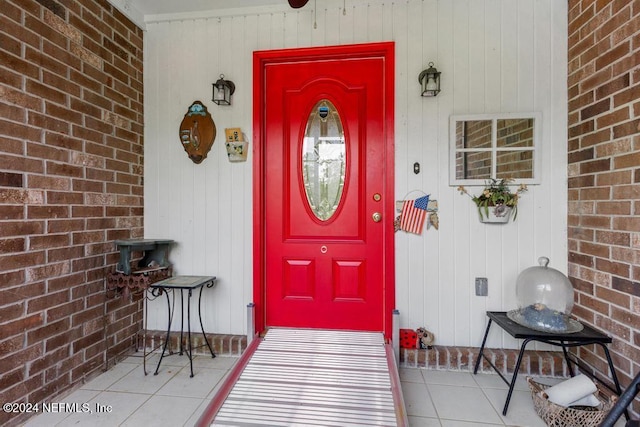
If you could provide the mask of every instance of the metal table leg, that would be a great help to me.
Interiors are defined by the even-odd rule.
[[[509,389],[508,393],[502,413],[505,417],[506,415],[516,381],[519,370],[523,357],[526,346],[532,339],[525,339],[522,344],[514,370]]]
[[[191,303],[192,289],[188,290],[187,313],[187,320],[188,328],[187,332],[188,336],[188,355],[190,362],[190,377],[194,377],[193,368],[193,356],[192,349],[191,334],[190,309]]]
[[[201,315],[201,298],[204,287],[203,285],[200,289],[199,297],[198,302],[198,310],[199,320],[204,339],[206,344],[209,349],[213,359],[214,358],[217,357],[216,356],[207,338],[206,334],[204,330],[203,323]],[[205,286],[209,287],[213,287],[214,283],[215,282],[211,282]]]
[[[615,387],[616,394],[619,398],[623,394],[613,363],[607,346],[601,343],[597,343],[603,348],[608,364]],[[627,408],[625,407],[624,413],[627,421],[631,419]],[[637,388],[637,381],[634,381]]]
[[[147,347],[147,329],[148,307],[148,300],[147,291],[143,292],[144,315],[143,320],[143,328],[144,332],[143,341],[143,370],[145,377],[148,373],[146,367]]]
[[[184,349],[183,335],[184,327],[184,306],[183,289],[180,289],[181,312],[181,323],[180,336],[179,355],[183,355]]]
[[[569,374],[573,378],[574,374],[570,358],[564,342],[561,342],[560,345],[562,349],[569,373]]]
[[[168,293],[166,289],[162,291],[165,293],[167,301],[168,313],[169,318],[168,319],[168,325],[166,337],[162,352],[159,360],[157,366],[155,373],[154,371],[154,375],[158,374],[161,363],[166,351],[170,338],[171,325],[174,311],[175,311],[175,294],[173,295],[174,299],[174,306],[172,311],[172,309]]]
[[[481,359],[483,358],[483,353],[486,342],[490,328],[492,323],[492,319],[490,317],[485,331],[485,332],[481,347],[478,355],[476,361],[474,369],[474,374],[477,374]]]
[[[622,393],[621,387],[611,358],[610,353],[606,345],[600,343],[596,343],[598,344],[602,347],[605,353],[610,371],[611,371],[611,375],[614,382],[616,393],[617,393],[619,397]]]

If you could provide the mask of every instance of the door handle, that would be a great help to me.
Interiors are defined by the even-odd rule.
[[[376,223],[381,221],[382,217],[382,215],[378,212],[374,212],[372,216],[373,221],[376,222]]]

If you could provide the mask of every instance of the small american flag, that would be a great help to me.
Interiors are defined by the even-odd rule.
[[[424,224],[427,213],[426,209],[429,201],[429,195],[413,200],[405,200],[403,204],[401,216],[400,229],[404,231],[416,234],[421,234],[423,229]]]

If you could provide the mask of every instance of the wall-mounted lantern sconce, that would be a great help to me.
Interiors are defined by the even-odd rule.
[[[231,105],[231,96],[235,91],[235,85],[232,81],[224,80],[224,76],[225,75],[221,74],[219,79],[213,84],[213,96],[212,101],[219,105]]]
[[[421,72],[419,76],[419,82],[421,85],[421,95],[424,97],[435,97],[440,91],[440,74],[434,66],[434,62],[429,62],[429,68]]]

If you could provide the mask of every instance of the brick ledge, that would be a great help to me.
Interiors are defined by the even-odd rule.
[[[207,333],[207,338],[213,349],[216,355],[225,355],[240,356],[247,346],[247,337],[243,335],[213,334]],[[152,330],[147,331],[146,350],[151,351],[155,349],[159,349],[164,343],[166,336],[166,331]],[[202,333],[197,333],[191,332],[193,352],[195,355],[206,354],[210,351],[206,346]],[[175,350],[178,348],[180,333],[171,331],[169,347]],[[144,331],[139,331],[137,338],[137,350],[140,351],[145,347],[144,336]],[[184,344],[186,344],[187,336],[184,332],[183,337]]]
[[[460,347],[434,346],[430,349],[400,349],[400,367],[407,367],[440,370],[465,371],[472,371],[480,349],[476,347]],[[568,377],[569,373],[562,351],[546,351],[526,350],[520,367],[519,374],[552,377]],[[489,349],[485,348],[484,353],[500,371],[503,375],[512,374],[517,360],[519,349]],[[484,358],[478,371],[485,373],[496,373]]]
[[[430,349],[400,349],[400,367],[407,367],[440,370],[463,371],[473,371],[475,361],[479,351],[479,347],[434,346]],[[527,350],[524,355],[519,374],[552,377],[568,377],[569,373],[562,352],[558,351],[545,351]],[[212,334],[207,333],[207,337],[217,355],[241,355],[248,343],[245,335]],[[503,375],[512,374],[518,354],[519,349],[485,349],[485,353],[496,367],[498,367]],[[164,344],[166,331],[147,331],[147,352]],[[194,354],[204,354],[208,353],[202,333],[192,333]],[[485,373],[495,373],[489,364],[483,358],[479,371]],[[178,348],[179,333],[172,331],[170,344],[173,349]],[[142,350],[144,346],[144,334],[142,330],[138,335],[138,350]],[[182,337],[186,341],[186,334]]]

